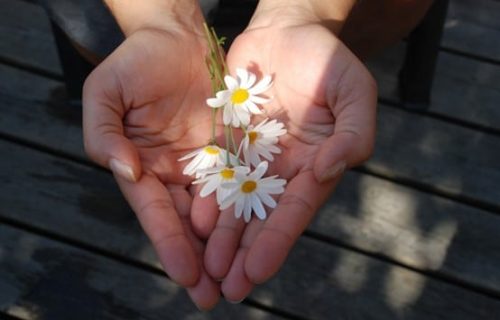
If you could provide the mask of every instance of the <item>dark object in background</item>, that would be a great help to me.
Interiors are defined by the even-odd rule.
[[[449,0],[435,0],[425,17],[409,36],[407,49],[404,63],[399,75],[399,93],[402,105],[407,109],[420,110],[424,110],[428,108],[430,103],[431,97],[432,84],[440,46]]]

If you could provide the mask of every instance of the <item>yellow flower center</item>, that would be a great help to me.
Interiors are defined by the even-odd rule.
[[[256,188],[257,187],[257,183],[255,181],[251,180],[246,180],[241,186],[241,191],[244,193],[249,193],[253,192]]]
[[[221,175],[223,179],[228,180],[233,178],[234,174],[234,170],[227,168],[224,169],[220,171],[220,175]]]
[[[249,95],[249,92],[245,89],[241,89],[241,88],[234,91],[231,97],[231,100],[233,104],[240,104],[244,102],[248,99]]]
[[[212,146],[208,146],[204,148],[204,151],[209,154],[211,155],[215,155],[219,154],[219,149],[215,147]]]
[[[250,131],[249,133],[248,131],[249,143],[252,144],[253,144],[258,137],[258,132],[254,131]]]

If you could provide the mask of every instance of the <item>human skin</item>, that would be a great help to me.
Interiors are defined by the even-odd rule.
[[[239,301],[248,295],[254,285],[265,282],[279,270],[295,242],[314,216],[317,210],[332,192],[345,169],[359,164],[369,158],[373,147],[375,130],[376,88],[374,80],[361,62],[335,35],[341,28],[341,24],[332,24],[327,17],[341,21],[348,15],[332,8],[316,7],[311,2],[297,1],[261,1],[247,29],[233,43],[227,57],[229,67],[233,72],[236,67],[248,68],[258,74],[272,74],[275,83],[268,93],[274,99],[263,108],[267,115],[284,123],[288,131],[280,140],[282,152],[271,165],[269,175],[277,174],[288,180],[285,192],[278,198],[278,204],[265,222],[255,219],[248,224],[234,218],[230,212],[221,212],[214,230],[208,229],[203,231],[209,237],[205,254],[205,267],[213,278],[222,279],[221,286],[222,293],[229,301]]]
[[[220,213],[213,198],[199,198],[196,188],[189,186],[192,179],[181,174],[184,163],[176,161],[184,154],[207,143],[210,130],[210,109],[204,107],[206,98],[211,95],[209,77],[203,60],[207,50],[201,27],[203,20],[197,1],[153,0],[148,1],[122,0],[105,0],[126,35],[125,42],[100,64],[88,78],[84,87],[83,101],[84,135],[86,151],[93,160],[112,171],[121,189],[151,241],[166,272],[173,281],[186,288],[194,303],[201,309],[210,309],[218,302],[221,291],[229,301],[239,301],[248,295],[254,285],[266,281],[278,271],[296,240],[339,181],[345,169],[363,162],[372,152],[375,128],[376,85],[369,73],[357,57],[337,37],[353,9],[354,1],[299,0],[295,1],[261,0],[249,26],[233,43],[227,57],[231,72],[237,67],[247,67],[258,74],[273,74],[274,85],[269,94],[274,100],[263,108],[267,114],[285,123],[289,132],[280,139],[283,152],[270,167],[270,171],[288,179],[285,193],[279,197],[277,206],[266,221],[252,220],[248,225],[233,217],[230,210]]]

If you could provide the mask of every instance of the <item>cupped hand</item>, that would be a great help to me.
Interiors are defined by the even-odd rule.
[[[204,63],[206,48],[205,41],[202,36],[182,30],[165,31],[152,28],[140,29],[128,37],[121,46],[93,71],[85,83],[83,101],[85,147],[89,156],[98,163],[112,170],[119,185],[127,200],[137,215],[143,228],[152,242],[166,272],[175,282],[187,288],[192,299],[201,308],[211,308],[217,301],[220,294],[219,284],[208,276],[203,266],[204,243],[192,229],[191,209],[203,218],[202,210],[198,210],[192,205],[195,192],[188,187],[192,179],[182,175],[182,164],[176,160],[184,154],[207,143],[210,130],[210,110],[205,105],[205,100],[210,94],[209,76]]]
[[[334,34],[319,23],[299,23],[288,26],[275,26],[271,24],[257,27],[251,26],[234,41],[228,53],[229,68],[233,71],[238,67],[248,68],[258,74],[272,74],[275,83],[268,93],[273,101],[263,107],[268,117],[277,119],[285,124],[288,132],[279,139],[283,154],[277,155],[269,170],[269,175],[276,174],[288,180],[285,192],[278,197],[278,205],[264,222],[254,218],[247,226],[242,220],[236,220],[230,210],[221,214],[208,241],[205,256],[205,266],[212,277],[222,279],[221,289],[227,300],[239,301],[249,294],[254,284],[265,282],[278,271],[295,242],[308,225],[315,213],[332,191],[345,169],[359,164],[370,156],[374,142],[376,98],[376,84],[364,66]]]

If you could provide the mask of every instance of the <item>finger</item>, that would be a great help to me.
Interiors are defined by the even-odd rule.
[[[200,310],[208,310],[214,307],[217,303],[220,297],[220,285],[216,282],[207,274],[202,265],[205,247],[202,241],[194,233],[190,227],[190,217],[191,205],[193,198],[184,185],[167,185],[167,188],[170,193],[178,213],[184,225],[184,229],[187,237],[191,242],[197,257],[197,261],[200,272],[200,276],[198,282],[193,286],[186,288],[191,299]]]
[[[208,239],[210,235],[214,229],[218,219],[219,215],[219,209],[213,194],[207,197],[200,197],[199,192],[202,186],[196,185],[194,188],[194,193],[192,206],[191,211],[191,220],[193,229],[196,235],[203,239]]]
[[[124,136],[123,121],[124,115],[126,111],[122,103],[119,83],[113,76],[113,72],[106,70],[106,66],[100,66],[87,78],[83,90],[83,132],[85,149],[90,158],[99,164],[110,169],[116,174],[129,181],[133,182],[138,180],[141,174],[141,167],[138,154],[136,149],[132,142]]]
[[[221,290],[226,300],[232,303],[238,303],[245,299],[250,293],[254,286],[254,285],[248,278],[245,272],[244,266],[248,248],[239,248],[235,256],[230,269],[226,277],[223,281],[221,285]]]
[[[215,228],[209,238],[207,244],[204,261],[207,272],[215,279],[224,279],[229,271],[235,255],[240,243],[241,236],[245,227],[245,223],[243,219],[235,219],[233,206],[228,209],[223,211],[222,211],[218,220]]]
[[[311,171],[306,171],[299,174],[289,182],[284,194],[279,198],[278,205],[271,214],[256,237],[248,252],[245,262],[245,271],[248,277],[253,283],[258,284],[264,282],[274,275],[279,269],[285,260],[294,243],[305,229],[317,210],[333,189],[339,179],[335,179],[329,183],[319,184]]]
[[[136,214],[145,232],[151,241],[162,264],[167,275],[175,282],[182,286],[186,287],[195,285],[198,281],[200,272],[194,248],[187,236],[177,212],[174,202],[164,185],[154,176],[149,174],[144,174],[138,182],[132,183],[119,176],[115,176],[122,192]]]
[[[373,149],[375,136],[377,92],[375,82],[361,62],[355,60],[340,79],[334,80],[339,82],[326,92],[328,104],[335,118],[335,129],[333,135],[323,142],[314,164],[314,172],[319,183],[332,179],[342,173],[346,167],[356,166],[368,159]]]

